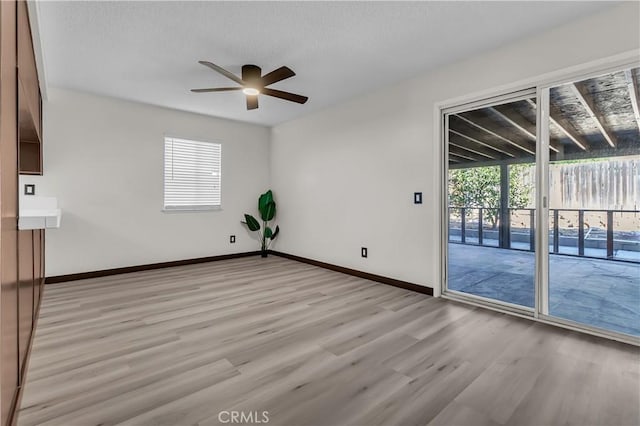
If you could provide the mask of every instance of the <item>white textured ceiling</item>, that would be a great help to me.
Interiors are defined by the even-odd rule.
[[[277,124],[418,74],[429,69],[502,45],[614,5],[609,2],[241,2],[38,2],[37,8],[47,86],[69,88],[183,110],[266,125]],[[304,106],[260,95],[259,110],[247,111],[242,92],[193,94],[189,88],[233,86],[233,82],[199,64],[197,60],[209,60],[239,75],[242,64],[251,63],[263,67],[263,74],[285,64],[298,74],[293,78],[274,84],[273,88],[307,95],[310,99]]]

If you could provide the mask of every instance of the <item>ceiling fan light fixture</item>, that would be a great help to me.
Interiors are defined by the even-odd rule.
[[[217,65],[207,61],[199,61],[199,63],[236,82],[239,86],[229,87],[223,87],[199,89],[191,89],[192,92],[198,93],[211,92],[241,91],[247,96],[246,99],[247,110],[253,110],[258,108],[258,95],[264,95],[300,104],[307,103],[308,97],[288,92],[267,87],[270,85],[297,75],[290,68],[283,66],[275,70],[263,75],[260,67],[248,64],[242,66],[242,78],[241,78]]]

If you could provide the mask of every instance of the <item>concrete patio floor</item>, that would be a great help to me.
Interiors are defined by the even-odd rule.
[[[549,268],[550,315],[613,331],[640,336],[640,263],[623,262],[559,255],[550,255]],[[449,243],[449,289],[533,308],[535,299],[534,280],[535,255],[531,252]]]

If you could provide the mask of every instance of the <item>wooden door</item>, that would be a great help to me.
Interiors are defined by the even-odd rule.
[[[18,159],[17,112],[16,33],[16,3],[0,1],[0,210],[1,214],[0,231],[0,249],[1,253],[0,282],[1,316],[0,320],[1,358],[0,421],[5,426],[11,415],[19,379],[18,342],[18,300],[17,219],[18,198],[17,194],[18,176],[17,171]]]

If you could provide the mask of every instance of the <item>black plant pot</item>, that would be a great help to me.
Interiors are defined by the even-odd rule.
[[[261,252],[261,256],[262,258],[266,258],[268,255],[268,251],[266,250],[262,250]]]

